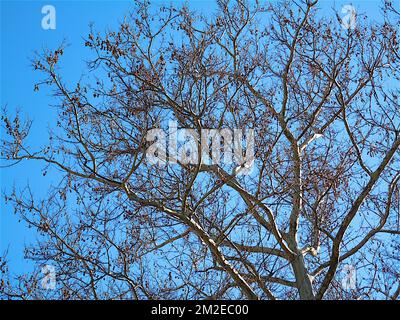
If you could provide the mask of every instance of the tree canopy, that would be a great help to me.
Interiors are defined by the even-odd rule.
[[[50,264],[57,270],[56,290],[42,289],[40,272],[14,278],[7,266],[6,257],[2,258],[0,296],[9,298],[102,299],[398,299],[400,292],[400,212],[399,184],[400,108],[399,12],[387,1],[381,4],[382,22],[372,22],[358,14],[356,27],[344,28],[339,13],[327,18],[319,14],[317,1],[254,2],[219,0],[215,14],[202,15],[191,10],[190,6],[153,6],[147,2],[138,1],[116,31],[98,32],[92,27],[83,44],[91,50],[87,66],[92,81],[64,82],[59,64],[67,47],[44,51],[33,59],[33,67],[44,76],[34,87],[38,92],[42,86],[51,86],[58,114],[47,145],[34,151],[25,142],[31,123],[20,114],[12,118],[5,112],[1,118],[7,134],[2,139],[1,155],[11,162],[38,161],[58,169],[62,177],[56,185],[50,186],[46,199],[38,199],[28,187],[8,193],[5,197],[29,226],[36,228],[40,236],[38,242],[26,248],[26,256],[39,265]],[[155,165],[145,156],[150,144],[146,137],[151,129],[167,127],[169,121],[175,121],[178,129],[193,129],[200,149],[200,134],[203,129],[231,130],[254,131],[254,166],[250,174],[238,174],[237,163],[205,162],[202,155],[189,164],[179,160]],[[349,287],[344,284],[345,272],[357,274],[357,281]]]

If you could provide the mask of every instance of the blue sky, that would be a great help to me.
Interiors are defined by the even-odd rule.
[[[90,22],[94,22],[96,29],[100,31],[117,26],[131,6],[131,1],[51,1],[1,1],[1,82],[0,89],[1,107],[7,105],[10,112],[18,108],[34,121],[29,143],[32,147],[44,145],[48,140],[47,128],[53,126],[56,114],[54,109],[49,105],[54,102],[49,91],[41,90],[38,94],[33,91],[34,84],[39,78],[30,65],[30,60],[33,56],[35,50],[39,51],[45,48],[55,48],[65,39],[68,47],[61,63],[63,78],[68,83],[72,83],[80,78],[82,71],[86,69],[84,61],[90,51],[83,46],[83,37],[87,36]],[[32,266],[23,260],[23,249],[24,243],[29,243],[35,240],[35,233],[27,229],[23,223],[19,223],[10,206],[5,205],[3,197],[0,201],[0,255],[8,248],[10,264],[13,273],[20,273],[28,270]],[[57,174],[54,170],[44,177],[41,172],[43,165],[38,163],[26,162],[10,168],[2,168],[0,172],[1,191],[9,191],[14,184],[20,189],[28,183],[38,197],[45,194],[50,183],[57,181]],[[380,1],[376,0],[342,1],[334,1],[326,0],[319,3],[323,14],[332,14],[330,8],[334,7],[340,11],[341,6],[345,4],[354,4],[357,9],[367,14],[370,20],[378,18]],[[57,30],[44,30],[41,26],[41,21],[44,16],[41,12],[42,6],[51,4],[56,8]],[[199,9],[207,11],[213,7],[214,1],[190,1],[191,5]]]
[[[32,147],[44,145],[48,140],[47,128],[53,126],[56,114],[54,108],[48,105],[53,101],[49,91],[44,90],[36,94],[33,90],[34,82],[38,80],[40,75],[34,72],[30,65],[30,60],[33,56],[35,50],[39,51],[43,48],[55,48],[65,39],[69,46],[62,62],[63,74],[64,79],[70,83],[79,79],[81,73],[85,66],[84,59],[88,52],[82,45],[82,38],[87,36],[89,22],[95,22],[96,27],[100,30],[115,26],[129,8],[128,1],[30,1],[1,1],[1,106],[7,105],[10,111],[19,108],[22,114],[28,115],[34,122],[29,142]],[[8,248],[9,255],[12,271],[18,273],[29,269],[29,264],[23,262],[23,245],[34,240],[35,236],[34,232],[27,229],[23,223],[19,223],[10,206],[6,206],[2,197],[0,204],[1,208],[0,249],[2,253]],[[1,190],[9,191],[14,183],[19,189],[28,183],[37,196],[44,195],[49,184],[57,179],[56,171],[44,177],[41,172],[42,164],[31,162],[26,162],[11,168],[1,169]],[[44,16],[41,12],[42,7],[48,4],[54,5],[57,19],[56,30],[44,30],[41,26],[41,21]]]

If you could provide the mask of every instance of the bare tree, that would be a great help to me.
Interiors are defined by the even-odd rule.
[[[382,6],[382,22],[371,23],[359,13],[355,28],[344,29],[338,14],[328,18],[319,14],[317,1],[290,1],[272,4],[219,0],[215,15],[201,15],[184,6],[158,7],[139,1],[117,30],[103,34],[91,30],[84,43],[93,54],[89,63],[90,79],[72,85],[63,82],[58,65],[65,48],[45,52],[34,59],[33,66],[44,75],[43,81],[35,85],[35,90],[46,84],[53,88],[58,112],[57,125],[49,135],[49,143],[40,150],[32,150],[25,143],[31,124],[17,116],[12,120],[5,112],[2,118],[7,134],[2,143],[2,156],[12,162],[39,161],[60,171],[60,183],[49,187],[49,197],[39,200],[29,188],[14,191],[5,196],[29,226],[37,229],[41,236],[37,244],[26,248],[25,256],[39,265],[50,264],[57,269],[57,287],[54,291],[42,289],[40,272],[15,278],[8,272],[6,261],[2,260],[1,296],[22,298],[95,299],[398,299],[400,290],[399,194],[400,96],[399,14],[388,0]],[[179,128],[190,128],[200,135],[201,129],[255,129],[255,168],[251,174],[240,175],[233,164],[205,163],[200,155],[195,163],[176,161],[154,166],[146,156],[148,130],[162,127],[171,119],[176,120]],[[358,276],[352,286],[343,285],[349,270]]]

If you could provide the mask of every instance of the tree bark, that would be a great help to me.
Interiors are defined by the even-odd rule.
[[[300,251],[295,258],[291,261],[291,265],[295,276],[298,292],[301,300],[315,300],[315,295],[312,286],[311,279],[306,269],[303,255]]]

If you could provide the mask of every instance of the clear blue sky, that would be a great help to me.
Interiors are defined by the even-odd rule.
[[[34,83],[39,79],[30,66],[30,60],[35,50],[39,51],[43,48],[55,48],[65,39],[69,45],[61,62],[63,78],[68,83],[78,80],[85,67],[84,61],[89,51],[84,47],[82,38],[87,36],[90,22],[94,22],[97,31],[115,27],[132,5],[130,1],[1,1],[1,84],[0,88],[1,106],[7,105],[10,111],[19,108],[23,114],[27,114],[34,122],[29,142],[32,147],[39,146],[46,143],[48,138],[47,128],[54,125],[55,113],[53,108],[49,106],[53,101],[48,91],[42,90],[38,93],[33,92]],[[35,233],[27,229],[23,223],[19,223],[10,206],[6,206],[3,197],[0,201],[0,255],[8,248],[10,264],[13,273],[19,273],[29,270],[32,266],[23,260],[23,244],[31,242],[35,239]],[[0,169],[1,190],[11,191],[13,184],[22,189],[28,182],[37,197],[45,194],[50,183],[57,180],[57,173],[53,170],[44,178],[41,173],[42,164],[30,162],[26,162],[11,168]],[[321,14],[332,14],[331,6],[339,10],[343,4],[354,4],[359,11],[366,13],[370,19],[376,19],[380,2],[379,0],[337,1],[324,0],[319,5],[324,8]],[[41,26],[43,15],[40,8],[49,4],[55,6],[57,23],[56,30],[43,30]],[[191,5],[199,9],[210,10],[213,6],[214,1],[190,1]],[[180,3],[184,1],[174,0]]]
[[[85,66],[84,60],[89,51],[82,44],[82,38],[87,36],[89,22],[95,22],[95,26],[100,30],[115,26],[129,8],[129,1],[1,1],[1,106],[7,104],[10,111],[19,108],[23,114],[27,114],[34,122],[29,143],[33,147],[45,144],[48,140],[47,127],[54,126],[55,110],[48,105],[53,101],[47,90],[36,93],[33,90],[33,83],[39,79],[40,75],[31,68],[30,62],[35,50],[39,51],[43,48],[55,48],[65,39],[69,46],[62,61],[63,77],[68,83],[77,80]],[[29,264],[23,262],[23,245],[35,239],[35,235],[32,230],[28,230],[23,223],[19,223],[10,206],[6,206],[2,197],[0,204],[1,208],[0,216],[1,220],[0,231],[0,253],[8,248],[12,271],[17,273],[27,270]],[[1,189],[9,191],[14,183],[19,189],[28,183],[38,197],[46,193],[48,185],[53,181],[57,180],[56,172],[43,177],[41,173],[42,164],[31,162],[26,162],[17,166],[1,170]],[[54,5],[56,12],[56,30],[42,30],[41,21],[44,16],[41,12],[42,7],[48,4]]]

